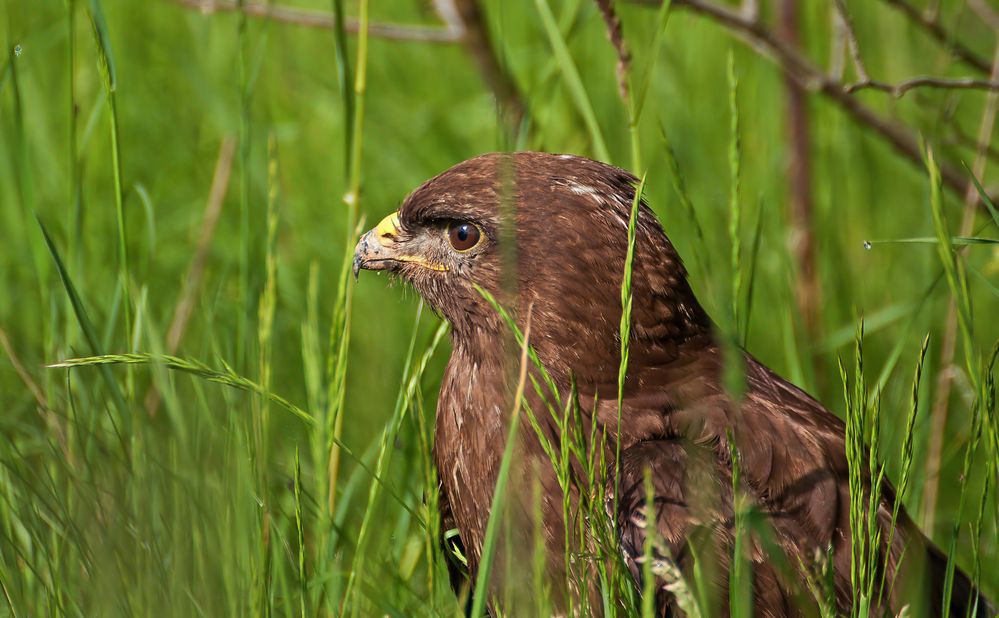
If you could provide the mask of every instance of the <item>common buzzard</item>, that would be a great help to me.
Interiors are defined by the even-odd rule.
[[[638,590],[653,590],[657,615],[680,614],[677,580],[707,587],[716,612],[727,613],[729,572],[734,541],[733,452],[741,463],[739,485],[764,521],[748,539],[752,603],[758,616],[816,615],[815,591],[820,588],[824,564],[837,614],[851,608],[850,500],[844,423],[807,394],[746,353],[741,357],[746,392],[736,401],[723,387],[724,355],[713,324],[691,291],[683,264],[650,208],[639,205],[634,246],[630,351],[620,413],[617,402],[623,279],[636,178],[622,169],[576,156],[524,152],[484,155],[459,164],[415,189],[397,211],[359,239],[353,269],[390,270],[410,284],[452,327],[453,350],[442,383],[437,410],[434,456],[441,484],[441,516],[457,529],[473,580],[478,570],[519,373],[519,347],[494,302],[507,307],[521,330],[530,329],[529,341],[548,377],[530,362],[518,435],[516,464],[511,472],[507,524],[491,579],[493,604],[532,602],[539,572],[555,613],[603,612],[598,582],[602,561],[623,559]],[[946,559],[903,513],[890,547],[886,547],[894,497],[887,486],[875,519],[882,530],[878,562],[885,565],[886,599],[879,609],[896,614],[908,603],[940,613]],[[964,573],[956,572],[950,613],[960,617],[977,597]],[[585,515],[596,499],[607,512],[604,525]],[[596,552],[610,533],[613,552]],[[540,543],[545,564],[537,566],[533,549]],[[511,587],[529,598],[509,601]],[[649,554],[656,568],[642,568]],[[552,459],[570,463],[559,471]],[[521,615],[507,606],[505,615]]]

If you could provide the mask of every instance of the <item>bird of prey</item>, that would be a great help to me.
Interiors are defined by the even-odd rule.
[[[622,291],[637,178],[622,169],[578,156],[520,152],[486,154],[461,163],[416,188],[395,212],[359,239],[353,269],[389,270],[408,283],[451,325],[452,352],[439,393],[433,454],[440,481],[440,509],[445,528],[456,527],[472,582],[477,574],[513,408],[531,417],[516,428],[516,463],[509,473],[506,527],[490,572],[490,603],[506,615],[520,615],[509,590],[551,597],[551,614],[605,614],[599,588],[609,586],[602,563],[617,560],[636,595],[652,594],[656,615],[683,615],[683,593],[714,602],[701,612],[728,614],[737,496],[746,496],[758,520],[744,547],[751,580],[747,590],[754,613],[765,616],[818,615],[821,597],[841,615],[852,608],[850,505],[844,422],[807,394],[741,350],[745,392],[736,398],[725,389],[726,356],[716,328],[690,289],[684,265],[653,212],[642,202],[637,211],[633,259],[630,353],[618,408]],[[874,612],[897,614],[905,605],[941,613],[946,560],[903,512],[893,535],[888,532],[895,498],[886,483],[874,518],[881,534],[875,557],[884,587]],[[973,603],[982,616],[992,609],[957,569],[951,595],[951,615],[964,616]],[[526,362],[526,382],[520,380],[520,350],[507,317],[526,335],[539,363]],[[605,514],[605,525],[584,514],[596,503]],[[738,461],[738,493],[733,491],[733,461]],[[519,385],[524,405],[512,406]]]

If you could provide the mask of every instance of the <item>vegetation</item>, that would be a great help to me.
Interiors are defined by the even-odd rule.
[[[631,169],[687,264],[694,287],[733,349],[743,346],[849,420],[856,613],[865,614],[887,584],[877,578],[862,470],[895,487],[910,514],[950,557],[999,600],[999,510],[999,434],[994,367],[999,329],[999,214],[989,200],[996,109],[995,14],[981,0],[802,2],[791,20],[781,0],[735,6],[707,0],[607,2],[586,0],[484,1],[444,1],[297,0],[293,5],[218,0],[2,0],[0,9],[0,274],[0,615],[455,615],[465,607],[451,591],[437,539],[436,478],[430,458],[436,391],[447,355],[446,327],[409,292],[365,273],[356,284],[349,271],[355,238],[426,178],[470,156],[491,150],[530,149],[586,154]],[[609,563],[599,575],[605,606],[620,615],[650,613],[619,567]],[[666,573],[688,613],[710,615],[713,604],[695,582]],[[568,405],[559,411],[574,437],[549,450],[557,472],[587,433]],[[746,570],[735,568],[731,606],[744,614]],[[739,529],[755,526],[752,505],[737,500]],[[472,608],[482,611],[484,585],[471,583]],[[615,463],[586,458],[590,476]],[[594,498],[583,510],[594,516],[603,502]],[[738,371],[726,383],[739,392]]]

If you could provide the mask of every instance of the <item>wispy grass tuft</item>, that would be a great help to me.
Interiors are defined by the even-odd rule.
[[[48,365],[49,368],[72,368],[94,366],[104,369],[111,365],[144,365],[159,364],[171,370],[193,375],[202,379],[259,395],[278,405],[310,425],[316,422],[313,415],[279,395],[268,391],[263,385],[239,375],[224,361],[222,370],[213,369],[199,361],[168,355],[157,355],[146,353],[132,353],[130,354],[110,354],[68,359]]]
[[[919,407],[919,391],[924,364],[931,336],[927,334],[924,338],[916,364],[911,391],[911,400],[905,423],[901,450],[900,475],[896,485],[895,502],[893,508],[885,545],[890,548],[893,543],[898,519],[909,484],[914,453],[915,423]],[[877,592],[879,598],[890,598],[891,589],[885,590],[887,569],[884,569]]]
[[[841,359],[839,367],[846,403],[846,450],[850,499],[852,616],[866,618],[879,607],[878,590],[879,582],[877,578],[881,528],[878,522],[878,512],[882,501],[881,488],[884,476],[884,466],[880,461],[880,395],[876,395],[874,405],[870,407],[864,368],[864,323],[862,318],[857,325],[852,371],[848,373]]]

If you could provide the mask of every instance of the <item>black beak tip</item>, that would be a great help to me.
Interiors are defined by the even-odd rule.
[[[353,275],[356,282],[358,280],[359,272],[362,267],[362,260],[359,255],[355,255],[353,259],[352,265],[352,269]]]

